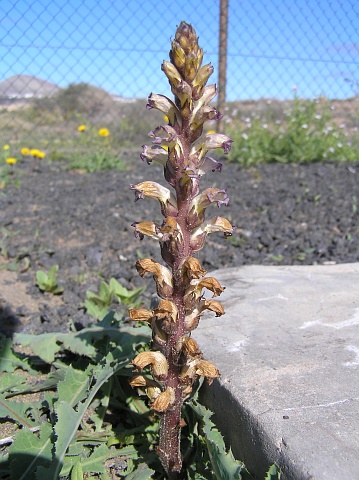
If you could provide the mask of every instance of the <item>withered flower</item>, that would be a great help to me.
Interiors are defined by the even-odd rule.
[[[192,279],[196,279],[201,278],[206,275],[207,271],[203,269],[203,268],[199,262],[195,257],[190,257],[185,258],[180,264],[178,268],[178,273],[185,284],[190,283]]]
[[[178,123],[180,127],[181,117],[180,112],[174,103],[164,95],[154,94],[152,92],[148,98],[148,102],[146,106],[147,109],[151,109],[153,108],[158,110],[168,117],[170,125],[174,126]]]
[[[213,297],[219,296],[225,290],[221,286],[217,279],[213,277],[204,277],[206,278],[192,280],[190,286],[186,290],[184,301],[185,306],[187,310],[196,306],[196,302],[201,298],[203,289],[205,288],[213,292]]]
[[[132,362],[133,365],[140,371],[147,366],[151,366],[152,373],[154,377],[158,380],[165,379],[168,373],[168,364],[165,356],[160,352],[145,351],[138,354]]]
[[[187,224],[193,228],[199,225],[203,221],[206,208],[212,204],[216,204],[218,208],[222,205],[228,205],[229,197],[226,191],[227,190],[210,187],[205,190],[194,198],[190,206],[190,210],[187,217]]]
[[[224,309],[220,301],[214,300],[201,300],[197,302],[197,306],[193,308],[192,302],[189,301],[189,307],[186,314],[184,322],[186,332],[189,332],[193,330],[198,327],[199,320],[202,314],[205,310],[209,310],[214,312],[216,317],[218,317],[224,314]]]
[[[152,273],[156,283],[158,295],[162,298],[168,298],[172,295],[173,291],[172,275],[170,271],[165,267],[152,259],[148,258],[149,259],[141,259],[136,262],[136,268],[140,276],[143,277],[147,273]]]
[[[192,338],[190,337],[184,336],[177,342],[176,347],[177,351],[182,353],[185,357],[187,363],[191,362],[194,359],[202,356],[202,353],[198,346],[197,342]]]
[[[141,160],[146,161],[149,165],[153,160],[165,166],[168,158],[168,151],[164,148],[162,146],[156,145],[150,146],[144,145],[142,146],[143,150],[143,151],[140,155]]]
[[[191,240],[191,247],[194,253],[202,249],[207,235],[211,233],[219,231],[223,232],[224,236],[227,237],[232,235],[235,228],[227,219],[218,216],[204,222],[192,231]]]
[[[190,395],[194,381],[199,376],[204,376],[210,384],[220,374],[215,366],[202,358],[202,353],[197,343],[190,335],[197,326],[204,311],[208,310],[219,316],[225,313],[222,304],[216,300],[204,298],[203,290],[208,289],[215,298],[225,290],[215,278],[205,276],[207,272],[193,255],[203,247],[208,234],[218,231],[229,237],[235,229],[227,219],[218,216],[206,221],[206,208],[213,204],[219,207],[228,205],[229,198],[225,189],[210,187],[200,192],[199,183],[202,176],[210,172],[221,172],[222,164],[207,155],[209,151],[220,148],[227,154],[233,141],[224,134],[210,133],[202,136],[205,122],[209,120],[219,120],[222,115],[210,103],[218,92],[214,84],[206,85],[214,69],[210,63],[202,65],[203,51],[199,45],[197,35],[193,27],[185,22],[181,22],[171,43],[170,61],[164,61],[161,67],[169,82],[174,97],[174,101],[161,94],[151,93],[148,98],[147,109],[156,109],[166,116],[166,124],[158,126],[148,133],[153,145],[144,147],[140,158],[150,164],[154,160],[164,167],[164,176],[170,188],[164,187],[156,182],[146,181],[130,186],[135,192],[135,200],[147,197],[159,200],[164,219],[161,225],[148,220],[134,223],[135,236],[141,239],[147,236],[159,242],[161,253],[165,266],[149,258],[138,260],[135,265],[141,277],[148,273],[153,275],[160,301],[157,307],[150,311],[142,308],[130,310],[130,319],[148,322],[152,329],[152,351],[139,353],[132,363],[140,373],[144,367],[150,366],[154,384],[140,374],[131,380],[131,385],[144,388],[150,400],[150,406],[160,416],[160,437],[158,449],[161,461],[170,480],[182,478],[184,472],[180,449],[181,404]]]
[[[196,374],[206,377],[207,380],[210,385],[216,377],[217,379],[220,375],[218,369],[211,362],[204,360],[199,360],[199,361],[196,365]]]
[[[135,185],[131,185],[131,189],[135,191],[135,200],[143,199],[145,197],[153,198],[159,200],[163,214],[166,215],[177,215],[177,203],[175,198],[173,194],[170,190],[155,182],[146,181]]]
[[[136,321],[141,321],[150,322],[153,316],[153,312],[143,308],[138,308],[136,309],[132,309],[128,310],[130,317],[131,320]]]
[[[159,412],[163,412],[165,411],[172,406],[175,400],[175,393],[173,388],[168,386],[165,391],[160,393],[155,399],[151,405],[151,409],[155,410]]]
[[[158,306],[154,311],[155,318],[157,322],[160,322],[161,329],[168,334],[172,334],[176,331],[178,319],[178,308],[176,304],[172,301],[166,300],[161,300]]]

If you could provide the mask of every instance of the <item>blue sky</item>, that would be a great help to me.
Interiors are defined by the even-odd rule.
[[[217,65],[219,10],[219,0],[180,0],[174,1],[116,0],[0,0],[0,81],[16,74],[34,75],[64,87],[71,83],[87,82],[121,96],[145,98],[151,91],[170,94],[167,81],[160,69],[161,62],[168,57],[171,39],[181,19],[193,24],[200,38],[200,44],[205,51],[205,61],[214,63],[215,72],[211,80],[217,82]],[[228,41],[227,100],[266,98],[291,98],[293,85],[297,85],[299,97],[311,97],[325,95],[330,98],[344,98],[359,93],[359,2],[355,0],[267,0],[229,0],[229,32]]]

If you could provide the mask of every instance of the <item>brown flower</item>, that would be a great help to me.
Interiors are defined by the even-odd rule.
[[[155,399],[151,405],[151,409],[152,409],[159,412],[163,412],[165,411],[173,405],[175,401],[175,392],[173,388],[169,386],[168,386],[165,391],[160,393]]]
[[[149,310],[143,308],[139,308],[137,309],[132,309],[128,310],[130,317],[131,320],[136,321],[146,321],[146,322],[150,323],[153,316],[153,312]]]
[[[140,276],[143,277],[147,273],[152,273],[156,283],[157,288],[157,292],[160,297],[165,299],[170,297],[173,291],[172,276],[171,272],[165,267],[151,259],[147,258],[148,259],[141,259],[136,262],[136,268]]]
[[[160,352],[145,351],[138,354],[132,362],[133,365],[140,371],[147,366],[150,365],[153,376],[158,380],[163,380],[167,377],[168,371],[168,364],[165,356]]]

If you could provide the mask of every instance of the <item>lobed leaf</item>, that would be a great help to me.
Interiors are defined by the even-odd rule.
[[[18,368],[34,373],[34,371],[29,364],[26,359],[19,358],[13,351],[12,346],[13,348],[13,344],[12,339],[1,336],[0,339],[0,364],[2,372],[7,372],[11,373]]]
[[[129,358],[125,357],[122,361],[113,361],[113,357],[111,351],[104,360],[102,364],[92,369],[87,369],[86,373],[90,379],[94,377],[96,381],[93,386],[89,389],[85,400],[77,404],[77,410],[74,410],[68,402],[60,400],[54,404],[54,409],[57,420],[54,426],[54,432],[56,436],[54,455],[51,465],[47,468],[39,467],[37,480],[57,480],[65,461],[65,453],[75,437],[84,415],[101,387],[110,377],[129,362]],[[84,392],[78,391],[78,399],[82,396]],[[74,402],[74,397],[69,400]],[[72,375],[70,375],[70,383]]]
[[[88,389],[90,382],[90,378],[93,374],[87,370],[86,371],[76,370],[71,366],[67,369],[64,380],[60,381],[57,388],[58,396],[59,401],[64,400],[73,408],[76,404],[85,399],[88,393]]]
[[[5,373],[0,379],[0,394],[6,392],[12,391],[20,388],[24,388],[28,387],[26,384],[26,378],[15,373]]]
[[[126,475],[126,480],[147,480],[151,478],[153,478],[152,474],[157,473],[142,462],[137,468],[135,471],[128,475]]]
[[[280,480],[281,476],[281,474],[280,469],[276,466],[278,465],[273,464],[269,469],[266,475],[264,480]]]
[[[251,478],[243,463],[235,459],[231,451],[232,450],[226,451],[226,447],[222,436],[210,418],[213,414],[213,413],[195,400],[193,399],[190,405],[197,415],[201,417],[201,422],[208,453],[213,470],[218,480],[230,480],[246,478],[249,479]]]
[[[45,333],[37,336],[29,334],[16,333],[13,340],[15,344],[20,344],[25,347],[28,346],[31,348],[35,355],[37,355],[43,360],[47,363],[52,363],[55,358],[55,354],[59,352],[62,346],[58,342],[58,337],[65,334],[60,334],[55,332],[53,333]]]
[[[27,411],[30,409],[35,407],[34,403],[29,403],[31,402],[24,403],[12,401],[8,401],[2,394],[0,397],[0,418],[7,418],[14,421],[19,425],[24,427],[31,428],[35,426],[34,424],[28,417]]]
[[[51,439],[52,429],[51,425],[47,423],[42,423],[39,434],[33,433],[29,430],[23,429],[18,432],[13,443],[9,449],[9,456],[11,476],[12,479],[21,480],[36,480],[36,470],[41,466],[45,466],[51,462],[52,454],[52,444]],[[50,480],[50,478],[45,479]]]
[[[23,394],[39,392],[43,392],[47,390],[55,390],[59,382],[65,378],[65,373],[66,373],[64,369],[57,369],[47,375],[45,379],[42,379],[31,384],[28,384],[22,381],[26,378],[17,376],[15,377],[19,377],[19,381],[15,384],[15,382],[13,386],[9,386],[6,390],[9,392],[6,396],[7,399],[16,395]]]

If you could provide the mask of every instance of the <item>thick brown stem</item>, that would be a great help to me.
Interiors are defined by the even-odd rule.
[[[181,474],[182,468],[182,460],[180,450],[180,438],[181,426],[180,428],[182,402],[181,395],[181,391],[178,387],[176,393],[176,400],[173,409],[168,410],[161,414],[160,419],[160,430],[159,455],[162,463],[168,475],[168,479],[178,479],[182,478]]]

